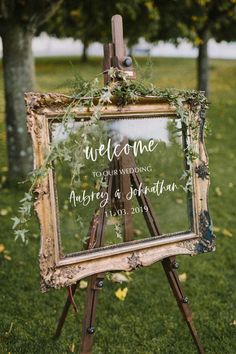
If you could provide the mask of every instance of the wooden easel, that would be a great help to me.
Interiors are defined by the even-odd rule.
[[[114,197],[114,191],[118,189],[125,195],[129,190],[131,185],[137,188],[142,182],[140,175],[135,172],[129,175],[127,174],[120,176],[112,176],[104,177],[105,187],[101,187],[101,191],[107,192],[109,196],[109,202],[105,207],[95,211],[90,227],[88,235],[87,249],[101,247],[106,223],[105,213],[109,206],[114,210],[124,208],[128,212],[124,216],[124,242],[131,241],[133,238],[132,217],[130,212],[132,203],[124,198],[122,202]],[[126,57],[123,39],[123,29],[121,16],[117,15],[112,17],[112,43],[104,44],[104,80],[106,85],[110,82],[109,69],[113,67],[126,72],[131,78],[135,77],[131,58]],[[89,279],[86,295],[80,350],[80,354],[90,354],[92,350],[93,339],[95,331],[95,319],[98,294],[103,287],[104,273],[92,275]],[[188,300],[185,296],[176,271],[178,265],[175,256],[164,258],[161,262],[177,303],[189,328],[199,353],[203,354],[204,350],[192,321],[192,313],[188,304]],[[150,203],[146,195],[142,193],[137,197],[139,205],[148,207],[148,211],[143,214],[151,236],[161,235],[159,226]],[[63,326],[75,292],[78,284],[75,284],[69,288],[68,296],[57,326],[55,337],[59,337]],[[129,167],[135,167],[135,163],[131,154],[127,155],[121,154],[119,158],[114,158],[109,167],[110,170],[119,169]],[[128,141],[123,140],[123,145]]]

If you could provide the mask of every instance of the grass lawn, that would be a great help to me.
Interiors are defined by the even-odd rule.
[[[210,98],[211,106],[208,112],[211,132],[207,140],[211,174],[210,209],[217,237],[217,249],[215,253],[191,257],[182,256],[177,258],[180,263],[179,273],[186,273],[187,278],[183,285],[190,302],[194,317],[194,322],[208,354],[236,353],[236,221],[235,194],[236,182],[235,176],[236,166],[236,103],[235,99],[236,81],[236,61],[211,60]],[[54,341],[52,337],[66,294],[65,289],[42,294],[39,288],[39,276],[38,257],[39,247],[38,226],[36,218],[31,229],[33,236],[27,246],[14,241],[11,228],[12,224],[11,218],[17,209],[17,202],[22,196],[23,192],[20,188],[12,190],[1,188],[0,221],[1,228],[0,242],[5,248],[5,252],[0,252],[0,354],[60,354],[78,352],[85,291],[80,289],[75,298],[80,312],[77,316],[71,310],[59,341]],[[99,299],[94,346],[94,354],[187,354],[196,353],[189,331],[180,314],[160,264],[157,263],[151,267],[138,270],[132,274],[132,280],[128,285],[128,294],[124,302],[117,299],[114,294],[120,286],[107,280]],[[75,71],[79,72],[87,79],[101,73],[101,59],[93,59],[87,64],[81,64],[78,58],[44,58],[36,60],[37,89],[41,91],[65,92],[68,79],[72,78]],[[160,87],[196,88],[195,61],[191,59],[162,58],[153,60],[152,66],[141,70],[140,74],[149,76],[154,84]],[[3,91],[2,72],[0,68],[0,179],[4,182],[6,171],[5,128],[3,118]],[[145,61],[140,59],[140,66],[145,68]]]

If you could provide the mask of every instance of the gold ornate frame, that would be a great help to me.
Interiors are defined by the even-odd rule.
[[[191,170],[193,190],[190,208],[191,220],[191,230],[187,232],[180,232],[167,235],[156,236],[138,241],[133,241],[113,246],[108,246],[63,256],[60,251],[60,241],[54,179],[52,169],[48,175],[40,179],[35,191],[38,195],[35,207],[40,223],[41,231],[40,266],[42,282],[42,290],[46,291],[49,287],[58,288],[68,286],[87,276],[98,273],[117,270],[130,271],[142,266],[148,266],[169,256],[183,254],[194,255],[204,252],[213,251],[215,247],[208,207],[208,189],[209,185],[208,160],[203,138],[205,116],[200,104],[192,108],[190,104],[186,103],[189,121],[197,125],[197,132],[192,130],[193,124],[188,125],[188,138],[191,144],[191,148],[198,157],[193,161]],[[28,129],[32,138],[34,153],[34,162],[35,168],[40,168],[44,162],[45,152],[49,150],[50,139],[49,134],[49,125],[51,120],[55,119],[60,120],[69,104],[73,101],[71,97],[59,94],[49,94],[27,93],[25,97],[27,109],[27,119]],[[122,107],[117,106],[114,102],[103,108],[102,119],[137,118],[176,117],[176,109],[166,101],[153,97],[139,99],[133,104],[129,104]],[[73,107],[73,113],[80,119],[88,119],[91,115],[91,108],[84,108],[83,112]],[[193,134],[198,135],[193,140]]]

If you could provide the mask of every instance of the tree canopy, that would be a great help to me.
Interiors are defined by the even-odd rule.
[[[55,11],[57,7],[61,4],[63,0],[44,0],[36,1],[38,0],[24,1],[15,0],[11,1],[5,0],[0,0],[0,31],[4,29],[7,24],[17,24],[26,27],[34,29],[41,24],[47,20]]]
[[[157,41],[161,40],[174,42],[175,44],[179,43],[181,39],[185,38],[190,41],[193,45],[198,46],[198,89],[203,90],[208,94],[208,59],[207,46],[209,38],[214,38],[218,41],[224,40],[228,41],[236,39],[236,0],[184,0],[180,1],[176,0],[169,1],[161,0],[155,0],[155,5],[159,12],[159,24],[158,31],[150,37],[152,41]]]
[[[236,0],[182,0],[181,2],[177,0],[168,1],[162,0],[155,0],[155,5],[159,11],[159,28],[157,33],[151,38],[154,40],[170,40],[176,43],[182,38],[190,40],[193,44],[198,45],[203,40],[203,36],[206,31],[208,31],[211,38],[215,38],[217,40],[231,40],[235,39],[236,9]]]
[[[148,1],[144,0],[136,0],[129,2],[122,0],[117,1],[111,0],[107,0],[104,7],[104,0],[82,0],[78,1],[74,0],[68,0],[59,10],[55,16],[44,26],[40,28],[41,31],[45,31],[52,35],[56,36],[60,38],[67,37],[72,37],[75,39],[80,39],[86,47],[91,43],[96,41],[103,42],[109,42],[111,39],[111,28],[110,24],[111,18],[114,14],[118,13],[123,16],[124,28],[124,34],[127,41],[128,45],[132,45],[136,43],[141,36],[149,37],[151,32],[156,32],[158,27],[158,11],[154,4],[153,0]]]

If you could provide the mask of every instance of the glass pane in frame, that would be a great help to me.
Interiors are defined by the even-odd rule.
[[[187,200],[190,196],[186,191],[183,175],[185,169],[181,122],[175,118],[157,117],[158,118],[117,119],[100,121],[97,125],[79,121],[72,123],[65,128],[61,123],[52,123],[50,128],[52,144],[60,142],[59,148],[63,149],[63,157],[68,151],[68,158],[56,163],[54,167],[58,202],[58,213],[62,253],[66,254],[83,251],[87,248],[87,244],[91,229],[91,221],[100,208],[106,208],[106,221],[104,225],[104,233],[102,245],[113,245],[122,243],[126,241],[124,230],[124,218],[130,223],[131,235],[133,241],[151,237],[145,221],[145,213],[149,213],[149,206],[153,209],[162,234],[174,233],[190,229],[188,217]],[[148,199],[149,205],[141,205],[137,199],[143,192]],[[141,185],[135,185],[132,176],[138,176]],[[107,190],[109,179],[112,184],[112,194]],[[126,191],[123,190],[122,181],[126,182]]]

